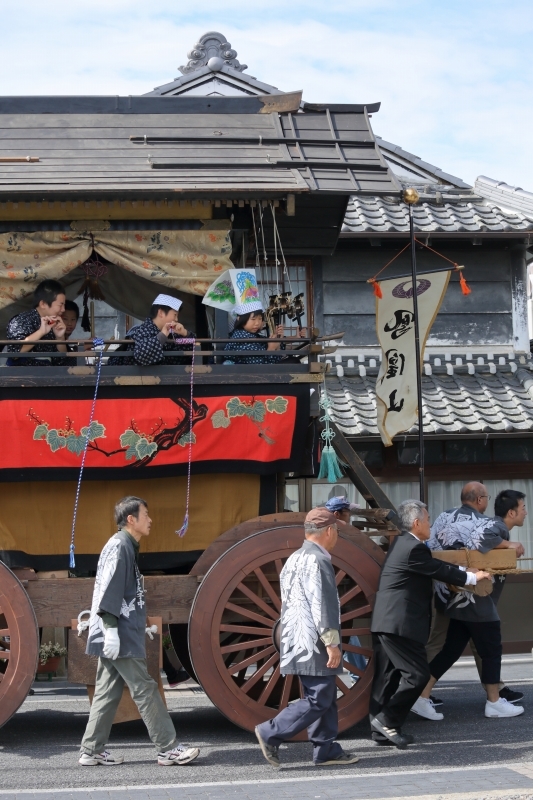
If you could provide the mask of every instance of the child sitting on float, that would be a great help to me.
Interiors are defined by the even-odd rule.
[[[260,302],[240,305],[235,306],[236,318],[235,326],[230,336],[232,341],[227,343],[224,349],[232,351],[251,351],[255,355],[232,356],[225,359],[224,364],[263,364],[278,363],[282,357],[281,352],[277,355],[267,355],[266,352],[285,350],[285,343],[278,342],[274,339],[283,337],[283,325],[278,325],[275,329],[275,337],[271,338],[261,335],[261,331],[265,326],[265,315]],[[249,341],[260,338],[265,341]]]

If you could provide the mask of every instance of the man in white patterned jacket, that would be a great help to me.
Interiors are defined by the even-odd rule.
[[[155,682],[148,673],[146,662],[146,609],[144,581],[137,564],[140,540],[150,533],[151,523],[146,502],[139,497],[127,496],[115,505],[115,520],[120,530],[105,544],[99,559],[95,581],[86,652],[99,657],[97,671],[95,691],[86,730],[82,740],[79,764],[83,766],[111,765],[122,764],[122,756],[113,756],[106,748],[114,718],[126,684],[157,750],[157,764],[165,766],[188,764],[198,756],[199,749],[177,744],[175,728]]]
[[[264,756],[271,765],[280,767],[278,750],[280,743],[291,739],[306,727],[313,746],[313,760],[316,766],[354,764],[359,758],[345,752],[336,740],[338,725],[336,677],[343,672],[340,632],[340,603],[330,554],[338,540],[338,529],[346,526],[325,508],[316,508],[307,515],[304,525],[306,539],[301,548],[289,557],[280,575],[282,604],[281,621],[280,666],[282,675],[298,675],[303,689],[303,698],[287,706],[275,718],[257,726],[255,732]]]

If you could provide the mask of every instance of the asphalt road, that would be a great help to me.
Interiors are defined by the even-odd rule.
[[[289,744],[279,750],[284,765],[280,772],[274,771],[263,759],[253,736],[229,723],[202,693],[167,692],[167,701],[180,740],[201,747],[201,757],[190,766],[163,768],[157,766],[154,752],[142,722],[125,723],[114,728],[110,745],[113,750],[124,755],[126,764],[111,768],[81,768],[77,763],[79,744],[86,723],[89,704],[83,689],[65,684],[41,682],[35,685],[36,695],[28,698],[20,710],[0,732],[0,797],[3,790],[48,789],[114,785],[142,786],[159,784],[262,780],[267,779],[316,777],[317,769],[310,763],[311,747],[306,743]],[[483,717],[484,697],[474,668],[456,666],[439,685],[438,693],[445,702],[443,722],[430,722],[411,715],[406,729],[416,737],[416,743],[404,751],[376,746],[370,739],[368,721],[362,722],[339,737],[345,749],[356,752],[362,757],[357,766],[335,770],[336,777],[346,770],[372,773],[413,770],[533,762],[533,659],[522,656],[504,664],[503,676],[508,683],[524,690],[526,711],[521,717],[508,720],[490,720]]]

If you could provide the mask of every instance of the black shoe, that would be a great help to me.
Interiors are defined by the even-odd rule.
[[[331,758],[323,762],[315,762],[315,766],[347,765],[353,764],[359,762],[359,757],[353,754],[348,753],[344,751],[336,757]]]
[[[371,734],[372,741],[374,742],[379,746],[394,746],[394,743],[382,734],[377,731],[373,730]],[[407,744],[411,744],[415,741],[413,735],[401,733],[401,728],[399,731],[403,737],[404,736],[407,741]]]
[[[504,686],[499,692],[499,696],[504,699],[511,703],[516,703],[522,700],[524,696],[522,692],[512,690],[508,686]]]
[[[382,723],[376,718],[374,718],[371,723],[371,729],[380,733],[393,743],[398,749],[405,749],[410,744],[409,737],[401,732],[399,729],[387,726]]]
[[[443,700],[435,697],[436,696],[430,695],[430,698],[429,698],[435,708],[443,705]]]

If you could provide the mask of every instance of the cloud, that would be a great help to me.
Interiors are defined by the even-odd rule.
[[[150,4],[136,0],[51,0],[46,4],[24,0],[3,10],[0,94],[141,94],[173,79],[200,35],[208,30],[219,30],[227,37],[252,76],[285,90],[303,88],[305,99],[315,101],[356,102],[382,101],[382,110],[372,119],[376,133],[471,183],[480,172],[533,191],[533,170],[529,156],[529,132],[533,126],[532,80],[533,68],[529,53],[533,19],[524,0],[508,0],[503,13],[501,0],[435,3],[424,0],[346,0],[312,1],[258,0],[253,4],[239,0],[203,1],[177,6],[175,0],[155,0]]]

